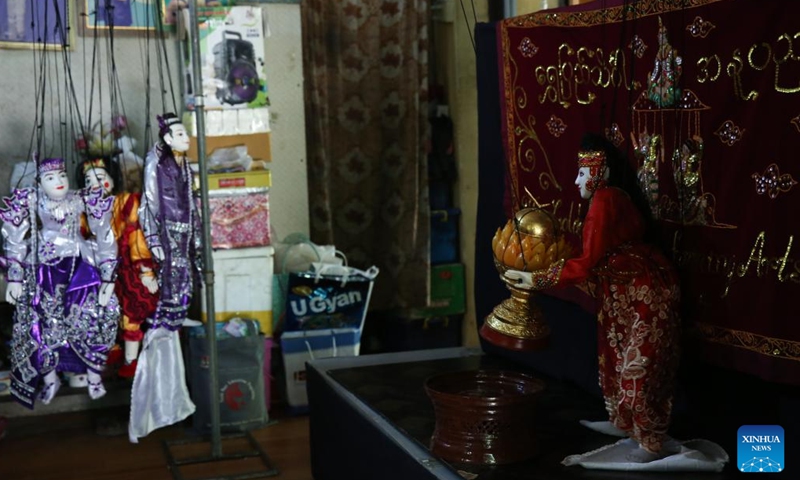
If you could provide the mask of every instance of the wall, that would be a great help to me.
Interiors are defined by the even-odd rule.
[[[271,3],[263,7],[267,12],[271,36],[266,41],[267,72],[271,101],[271,135],[273,186],[270,195],[272,225],[280,240],[294,231],[309,235],[308,194],[306,175],[306,156],[300,7],[298,3]],[[0,196],[8,193],[11,170],[14,164],[27,158],[36,117],[34,51],[1,49],[0,62],[4,73],[0,77],[0,103],[3,113],[0,117]],[[150,116],[155,124],[155,115],[164,112],[156,57],[157,43],[152,39],[149,43],[137,34],[117,33],[114,40],[114,56],[116,60],[121,93],[119,102],[128,118],[132,134],[139,140],[138,154],[143,157],[150,145],[144,145],[146,82],[145,66],[148,49],[151,57],[150,92],[151,97]],[[74,156],[74,152],[66,152],[72,145],[71,138],[65,145],[60,137],[58,123],[66,115],[58,115],[60,102],[62,113],[69,104],[64,89],[64,69],[61,51],[37,52],[36,64],[47,63],[49,67],[48,79],[58,76],[60,89],[54,80],[46,91],[45,132],[47,155]],[[78,104],[84,119],[91,86],[91,67],[94,36],[75,35],[69,57]],[[107,42],[100,36],[98,45],[101,77],[96,74],[94,120],[99,119],[101,108],[106,120],[110,110],[107,79]],[[180,95],[177,47],[173,36],[166,39],[165,48],[172,71],[173,87],[165,77],[166,109],[172,111],[171,90],[175,95],[180,109]],[[5,289],[0,277],[0,297]],[[73,22],[77,16],[73,10]],[[73,23],[73,31],[79,30]]]
[[[460,220],[460,241],[461,261],[465,264],[467,295],[467,308],[462,331],[464,345],[473,346],[478,344],[474,299],[475,291],[474,264],[475,248],[490,248],[490,239],[475,239],[478,192],[478,151],[476,65],[475,53],[470,37],[474,28],[474,19],[471,5],[465,2],[467,13],[466,20],[458,1],[450,0],[444,8],[442,17],[434,23],[436,66],[436,75],[440,82],[445,85],[446,95],[454,125],[455,154],[458,165],[458,180],[456,185],[455,202],[462,212]],[[488,0],[474,0],[475,15],[480,23],[488,21]]]
[[[551,8],[556,8],[567,2],[564,0],[516,0],[516,15],[522,15],[535,12],[539,10]]]
[[[270,35],[266,42],[267,74],[271,100],[272,158],[273,187],[270,193],[272,223],[279,239],[296,232],[309,235],[307,168],[303,84],[302,39],[300,5],[275,3],[263,6],[268,16]]]
[[[4,72],[0,81],[0,104],[4,113],[0,116],[0,194],[7,194],[9,187],[8,183],[12,165],[27,158],[36,117],[37,78],[43,65],[47,65],[44,121],[45,155],[71,157],[75,152],[64,150],[58,121],[70,122],[66,110],[70,104],[65,88],[63,55],[61,51],[48,51],[43,54],[39,51],[1,49],[0,60]],[[151,98],[151,118],[165,110],[161,98],[156,59],[157,42],[151,39],[149,43],[129,33],[115,33],[114,57],[116,61],[121,93],[119,103],[127,115],[133,135],[139,139],[138,153],[143,156],[146,147],[143,143],[145,122],[146,92],[145,58],[149,49],[151,56],[150,94]],[[87,107],[90,96],[92,76],[91,70],[94,36],[75,35],[68,57],[79,110],[85,123],[88,119]],[[93,121],[98,119],[102,110],[104,120],[108,120],[110,110],[107,61],[108,57],[107,40],[99,36],[97,62],[95,74]],[[176,66],[176,47],[173,39],[168,39],[165,45],[170,64]],[[171,90],[166,78],[164,89],[179,95],[177,82]],[[172,111],[171,95],[167,94],[167,108]],[[65,148],[72,149],[71,138]],[[73,31],[79,30],[73,23]],[[73,10],[73,22],[76,16]]]
[[[269,4],[264,6],[268,14],[271,34],[266,46],[268,84],[272,101],[272,166],[274,186],[271,192],[273,226],[281,238],[292,232],[308,233],[308,219],[300,14],[299,4]],[[0,103],[4,112],[0,117],[0,196],[9,192],[9,178],[13,164],[27,158],[36,116],[36,71],[34,64],[34,51],[1,49],[0,62],[5,73],[0,81]],[[114,56],[116,60],[121,93],[119,104],[128,118],[133,135],[139,140],[138,152],[142,157],[150,145],[144,145],[146,76],[145,71],[148,42],[137,34],[116,32],[114,42]],[[48,64],[44,120],[45,154],[71,157],[72,141],[62,142],[58,121],[69,121],[65,112],[70,103],[65,92],[62,51],[51,51],[46,53],[36,52],[36,65]],[[92,77],[91,68],[94,37],[75,35],[69,57],[78,105],[85,122]],[[98,46],[98,65],[95,76],[93,120],[98,120],[102,109],[103,119],[108,119],[110,108],[107,70],[108,54],[105,39],[100,36]],[[165,77],[166,111],[173,110],[170,91],[174,91],[180,109],[179,73],[175,40],[170,36],[164,43],[172,73],[172,88]],[[161,94],[156,55],[157,42],[150,40],[149,45],[151,60],[150,87],[152,120],[165,110]],[[77,16],[73,11],[73,23]]]
[[[40,75],[42,65],[47,65],[45,77],[47,82],[43,98],[45,107],[43,118],[44,156],[62,156],[74,162],[76,155],[72,148],[72,130],[70,118],[65,112],[75,103],[84,123],[89,121],[88,108],[93,75],[95,79],[92,123],[101,117],[108,121],[110,110],[108,75],[108,43],[105,37],[99,36],[95,72],[91,74],[92,56],[95,39],[93,33],[83,31],[76,25],[77,15],[72,11],[72,28],[73,36],[68,57],[77,102],[70,102],[66,87],[63,51],[45,51],[0,49],[0,64],[3,72],[0,78],[0,104],[2,111],[0,118],[0,196],[9,193],[9,181],[13,165],[29,158],[36,119],[36,95],[38,90],[36,80]],[[136,34],[120,33],[114,37],[114,56],[118,73],[120,97],[117,103],[127,116],[131,133],[138,141],[137,152],[141,157],[145,155],[144,135],[146,116],[146,55],[150,53],[150,74],[151,118],[155,123],[155,115],[164,111],[156,57],[158,44],[154,39],[147,43]],[[173,88],[165,78],[164,88],[167,92],[167,109],[173,111],[170,91],[174,90],[176,101],[180,101],[178,79],[173,75]],[[171,37],[164,45],[171,66],[176,67],[177,47]],[[4,298],[5,286],[5,275],[0,275],[0,298]],[[68,123],[69,133],[62,135],[61,121]],[[80,125],[75,119],[75,130]],[[69,180],[74,187],[74,178]]]
[[[478,22],[487,22],[489,18],[489,2],[496,0],[475,0],[469,3],[465,1],[466,19],[459,0],[445,0],[434,24],[436,77],[445,85],[447,99],[454,124],[455,153],[459,168],[456,195],[456,204],[462,211],[460,229],[460,240],[461,260],[465,265],[467,289],[467,311],[462,332],[465,346],[474,346],[478,344],[474,297],[475,293],[474,258],[476,248],[490,248],[491,238],[475,238],[478,195],[478,131],[476,61],[470,34],[474,34],[473,4]],[[556,7],[562,3],[556,0],[518,0],[515,5],[518,14],[532,13],[541,9]]]

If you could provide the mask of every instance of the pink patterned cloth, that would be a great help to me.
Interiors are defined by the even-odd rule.
[[[262,191],[240,194],[212,196],[209,200],[211,223],[212,248],[229,249],[250,247],[267,246],[271,244],[269,216],[269,195],[265,189]]]

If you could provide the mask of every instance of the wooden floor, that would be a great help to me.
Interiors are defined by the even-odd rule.
[[[193,439],[187,426],[174,426],[158,430],[136,444],[131,444],[126,435],[104,436],[96,433],[98,422],[103,418],[105,426],[116,421],[121,427],[126,411],[117,409],[10,419],[8,436],[0,442],[0,480],[64,480],[71,479],[96,480],[172,480],[173,476],[168,469],[163,440]],[[270,477],[282,480],[311,480],[308,421],[308,416],[292,417],[270,414],[274,417],[271,424],[252,433],[279,471],[278,476]],[[257,458],[209,463],[180,468],[185,480],[215,477],[259,470],[262,464]],[[171,449],[176,458],[188,458],[207,455],[210,451],[209,443],[175,446]],[[247,445],[244,439],[225,439],[223,443],[223,453],[228,454],[243,450]]]

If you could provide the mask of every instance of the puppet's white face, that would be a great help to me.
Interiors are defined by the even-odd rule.
[[[104,168],[92,167],[85,174],[85,184],[91,188],[102,188],[105,193],[111,193],[114,187],[114,181],[113,179]]]
[[[41,187],[46,195],[53,200],[59,200],[64,198],[67,194],[69,190],[68,176],[65,170],[56,170],[54,171],[48,171],[41,176],[40,183]]]
[[[575,181],[575,185],[579,187],[580,193],[582,199],[588,199],[592,196],[592,192],[586,188],[586,184],[590,177],[590,167],[580,167]]]
[[[188,151],[190,143],[189,137],[185,127],[182,124],[178,123],[170,126],[170,133],[164,135],[164,142],[175,152],[183,153]]]

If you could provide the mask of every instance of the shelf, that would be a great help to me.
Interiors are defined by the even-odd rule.
[[[4,416],[9,418],[47,415],[54,414],[129,405],[131,396],[131,382],[120,379],[111,379],[104,382],[108,393],[103,398],[96,400],[90,399],[85,388],[73,388],[63,384],[57,395],[49,405],[43,405],[37,401],[33,410],[28,409],[15,401],[11,395],[0,396],[0,416]]]

